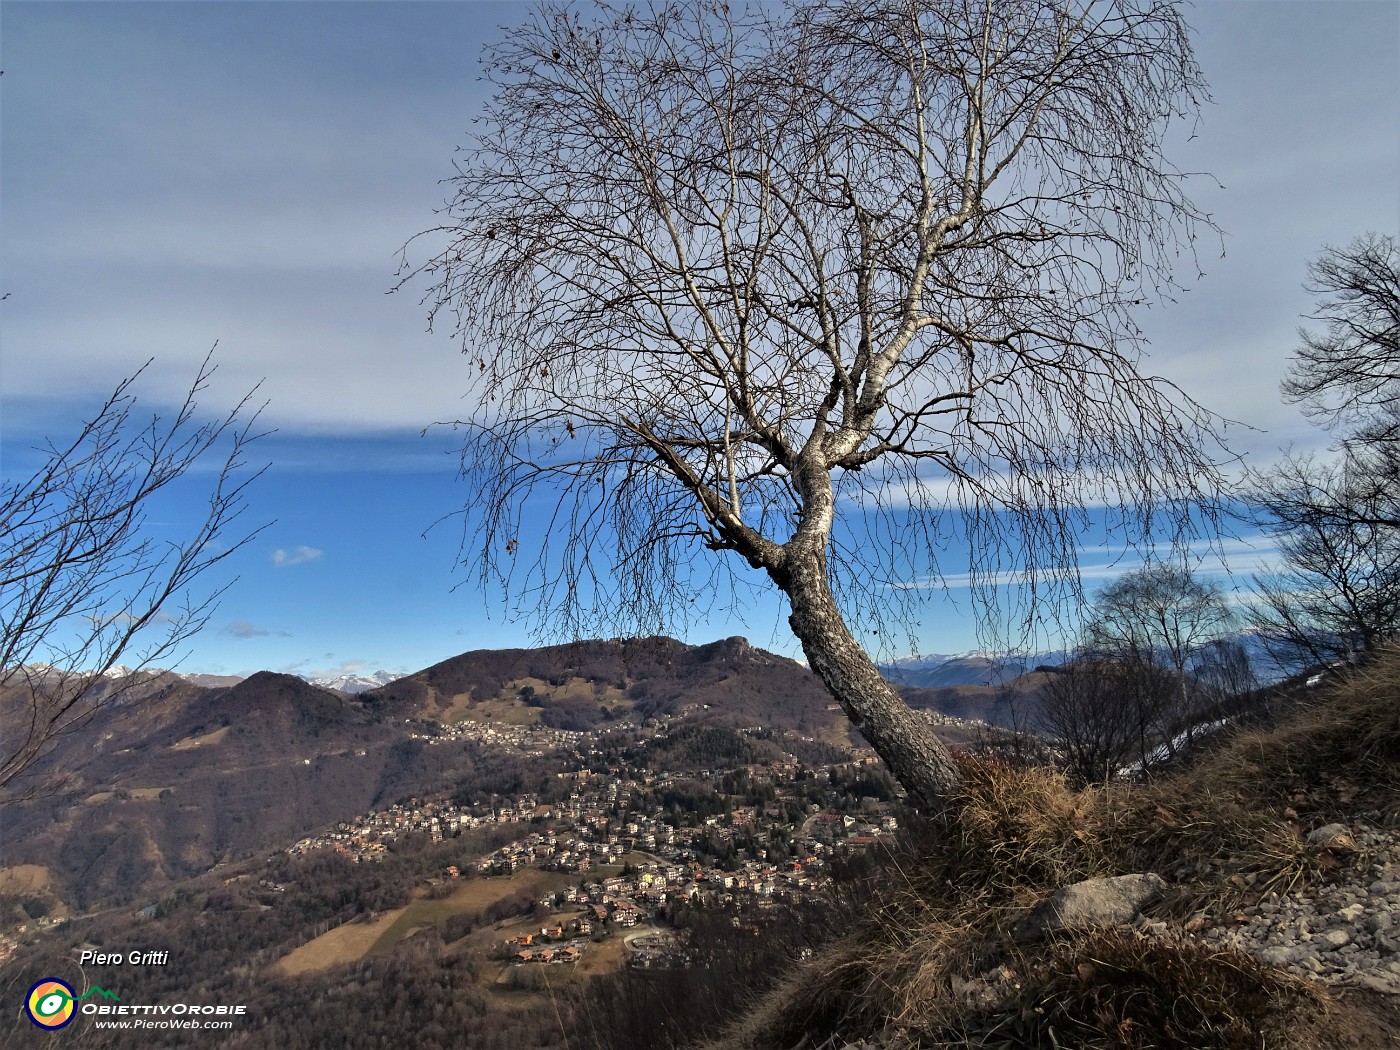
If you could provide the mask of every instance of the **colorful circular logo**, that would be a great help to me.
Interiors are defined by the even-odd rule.
[[[45,978],[34,984],[27,995],[25,1006],[28,1017],[35,1025],[48,1030],[53,1030],[65,1027],[73,1020],[75,1013],[75,994],[73,988],[64,981],[53,978]]]

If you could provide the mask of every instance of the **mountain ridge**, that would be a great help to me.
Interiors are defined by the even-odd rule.
[[[47,768],[65,773],[57,794],[8,806],[0,867],[37,863],[51,869],[61,897],[80,908],[130,901],[264,848],[288,843],[325,826],[395,800],[493,776],[506,784],[530,774],[528,755],[503,757],[444,727],[466,719],[511,728],[584,729],[658,719],[787,729],[834,746],[851,747],[850,725],[811,672],[735,637],[700,646],[654,638],[583,642],[531,650],[482,650],[459,655],[386,685],[352,695],[308,683],[296,676],[263,670],[231,685],[203,687],[173,673],[143,672],[132,681],[104,681],[99,688],[123,691],[120,700],[99,709],[88,726],[60,740]]]

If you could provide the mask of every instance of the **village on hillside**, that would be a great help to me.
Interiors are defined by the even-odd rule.
[[[576,962],[592,935],[639,926],[664,927],[672,909],[689,904],[720,904],[742,910],[800,901],[828,879],[831,863],[891,838],[898,828],[897,791],[871,750],[854,749],[841,761],[813,767],[784,751],[778,757],[741,766],[673,772],[606,762],[608,738],[626,728],[634,741],[666,741],[673,719],[651,719],[644,728],[607,726],[591,732],[465,721],[449,726],[425,725],[416,732],[427,739],[465,739],[531,755],[554,754],[562,763],[549,798],[534,794],[463,801],[447,797],[408,800],[346,820],[287,849],[292,856],[328,849],[361,864],[383,860],[402,836],[417,833],[436,843],[478,828],[516,826],[519,836],[468,866],[448,866],[433,881],[475,878],[508,878],[526,867],[578,877],[537,901],[538,931],[518,933],[499,946],[503,956],[520,963]],[[632,965],[650,966],[676,949],[661,936],[649,942],[630,937]],[[773,738],[770,730],[754,727],[729,731],[741,736]],[[973,724],[931,714],[930,719],[971,730]]]

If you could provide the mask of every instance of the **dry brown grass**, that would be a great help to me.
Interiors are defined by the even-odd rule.
[[[508,878],[480,878],[464,880],[457,885],[450,896],[438,899],[425,896],[421,890],[415,891],[414,898],[406,907],[397,910],[397,919],[382,931],[366,953],[374,955],[386,953],[414,931],[438,925],[454,916],[481,912],[492,904],[525,890],[535,894],[542,890],[552,892],[570,884],[568,875],[525,867]]]
[[[213,746],[221,742],[229,732],[229,726],[224,726],[199,736],[182,739],[171,746],[172,751],[181,751],[201,747]]]
[[[1322,993],[1237,953],[1213,950],[1180,933],[1102,931],[1029,947],[1015,943],[1010,927],[1029,907],[1060,886],[1090,877],[1154,870],[1172,885],[1153,917],[1182,919],[1193,913],[1222,914],[1271,893],[1334,877],[1366,859],[1310,847],[1305,834],[1318,825],[1362,811],[1396,812],[1400,794],[1400,655],[1397,649],[1352,673],[1274,730],[1242,733],[1195,766],[1162,781],[1077,791],[1050,771],[1020,769],[986,759],[961,759],[964,787],[941,824],[928,827],[888,860],[876,883],[855,891],[865,902],[850,934],[793,974],[743,1018],[714,1050],[837,1046],[879,1032],[889,1047],[1219,1048],[1223,1050],[1367,1045],[1344,1038],[1353,1017]]]
[[[357,961],[368,956],[382,954],[416,933],[433,927],[456,915],[480,912],[493,903],[524,889],[556,889],[568,882],[567,876],[525,868],[508,879],[472,879],[461,882],[450,896],[434,900],[417,891],[409,905],[388,911],[371,921],[353,920],[336,927],[293,950],[272,966],[275,973],[292,976],[310,972],[318,972]],[[490,936],[485,944],[500,938]]]
[[[1351,813],[1363,808],[1393,809],[1400,800],[1400,648],[1392,648],[1345,675],[1340,681],[1323,690],[1277,729],[1239,733],[1227,746],[1179,778],[1183,785],[1201,786],[1208,783],[1262,805],[1286,805],[1324,815]]]
[[[1326,999],[1314,989],[1238,953],[1216,950],[1182,936],[1147,937],[1122,929],[1097,931],[1065,942],[1023,962],[1024,975],[1016,994],[993,1010],[965,1012],[946,1044],[1000,1050],[1036,1047],[1071,1047],[1086,1050],[1256,1050],[1262,1047],[1318,1047],[1319,1026],[1329,1015]]]
[[[0,868],[0,894],[7,895],[39,894],[51,892],[53,880],[51,872],[44,866],[32,864],[22,864],[13,866]]]
[[[376,941],[399,919],[405,909],[400,908],[386,912],[373,921],[351,921],[334,928],[293,950],[273,965],[273,972],[287,976],[294,976],[325,971],[337,966],[355,962],[363,958]]]

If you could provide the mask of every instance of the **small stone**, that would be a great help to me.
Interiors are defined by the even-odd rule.
[[[1341,852],[1349,852],[1355,850],[1355,843],[1346,825],[1334,823],[1323,826],[1309,833],[1307,841],[1311,845],[1320,849]]]
[[[974,1006],[987,1007],[994,1005],[998,999],[998,993],[987,980],[976,978],[967,980],[954,975],[951,979],[951,989],[953,996]]]
[[[1391,995],[1400,995],[1400,975],[1387,975],[1380,973],[1367,973],[1362,972],[1354,974],[1351,979],[1352,983],[1380,992]]]
[[[1279,967],[1285,967],[1296,962],[1299,957],[1299,949],[1285,946],[1277,946],[1264,949],[1259,954],[1259,959],[1268,965]]]
[[[1349,932],[1340,928],[1326,930],[1313,939],[1329,950],[1337,950],[1351,943],[1352,938]]]

